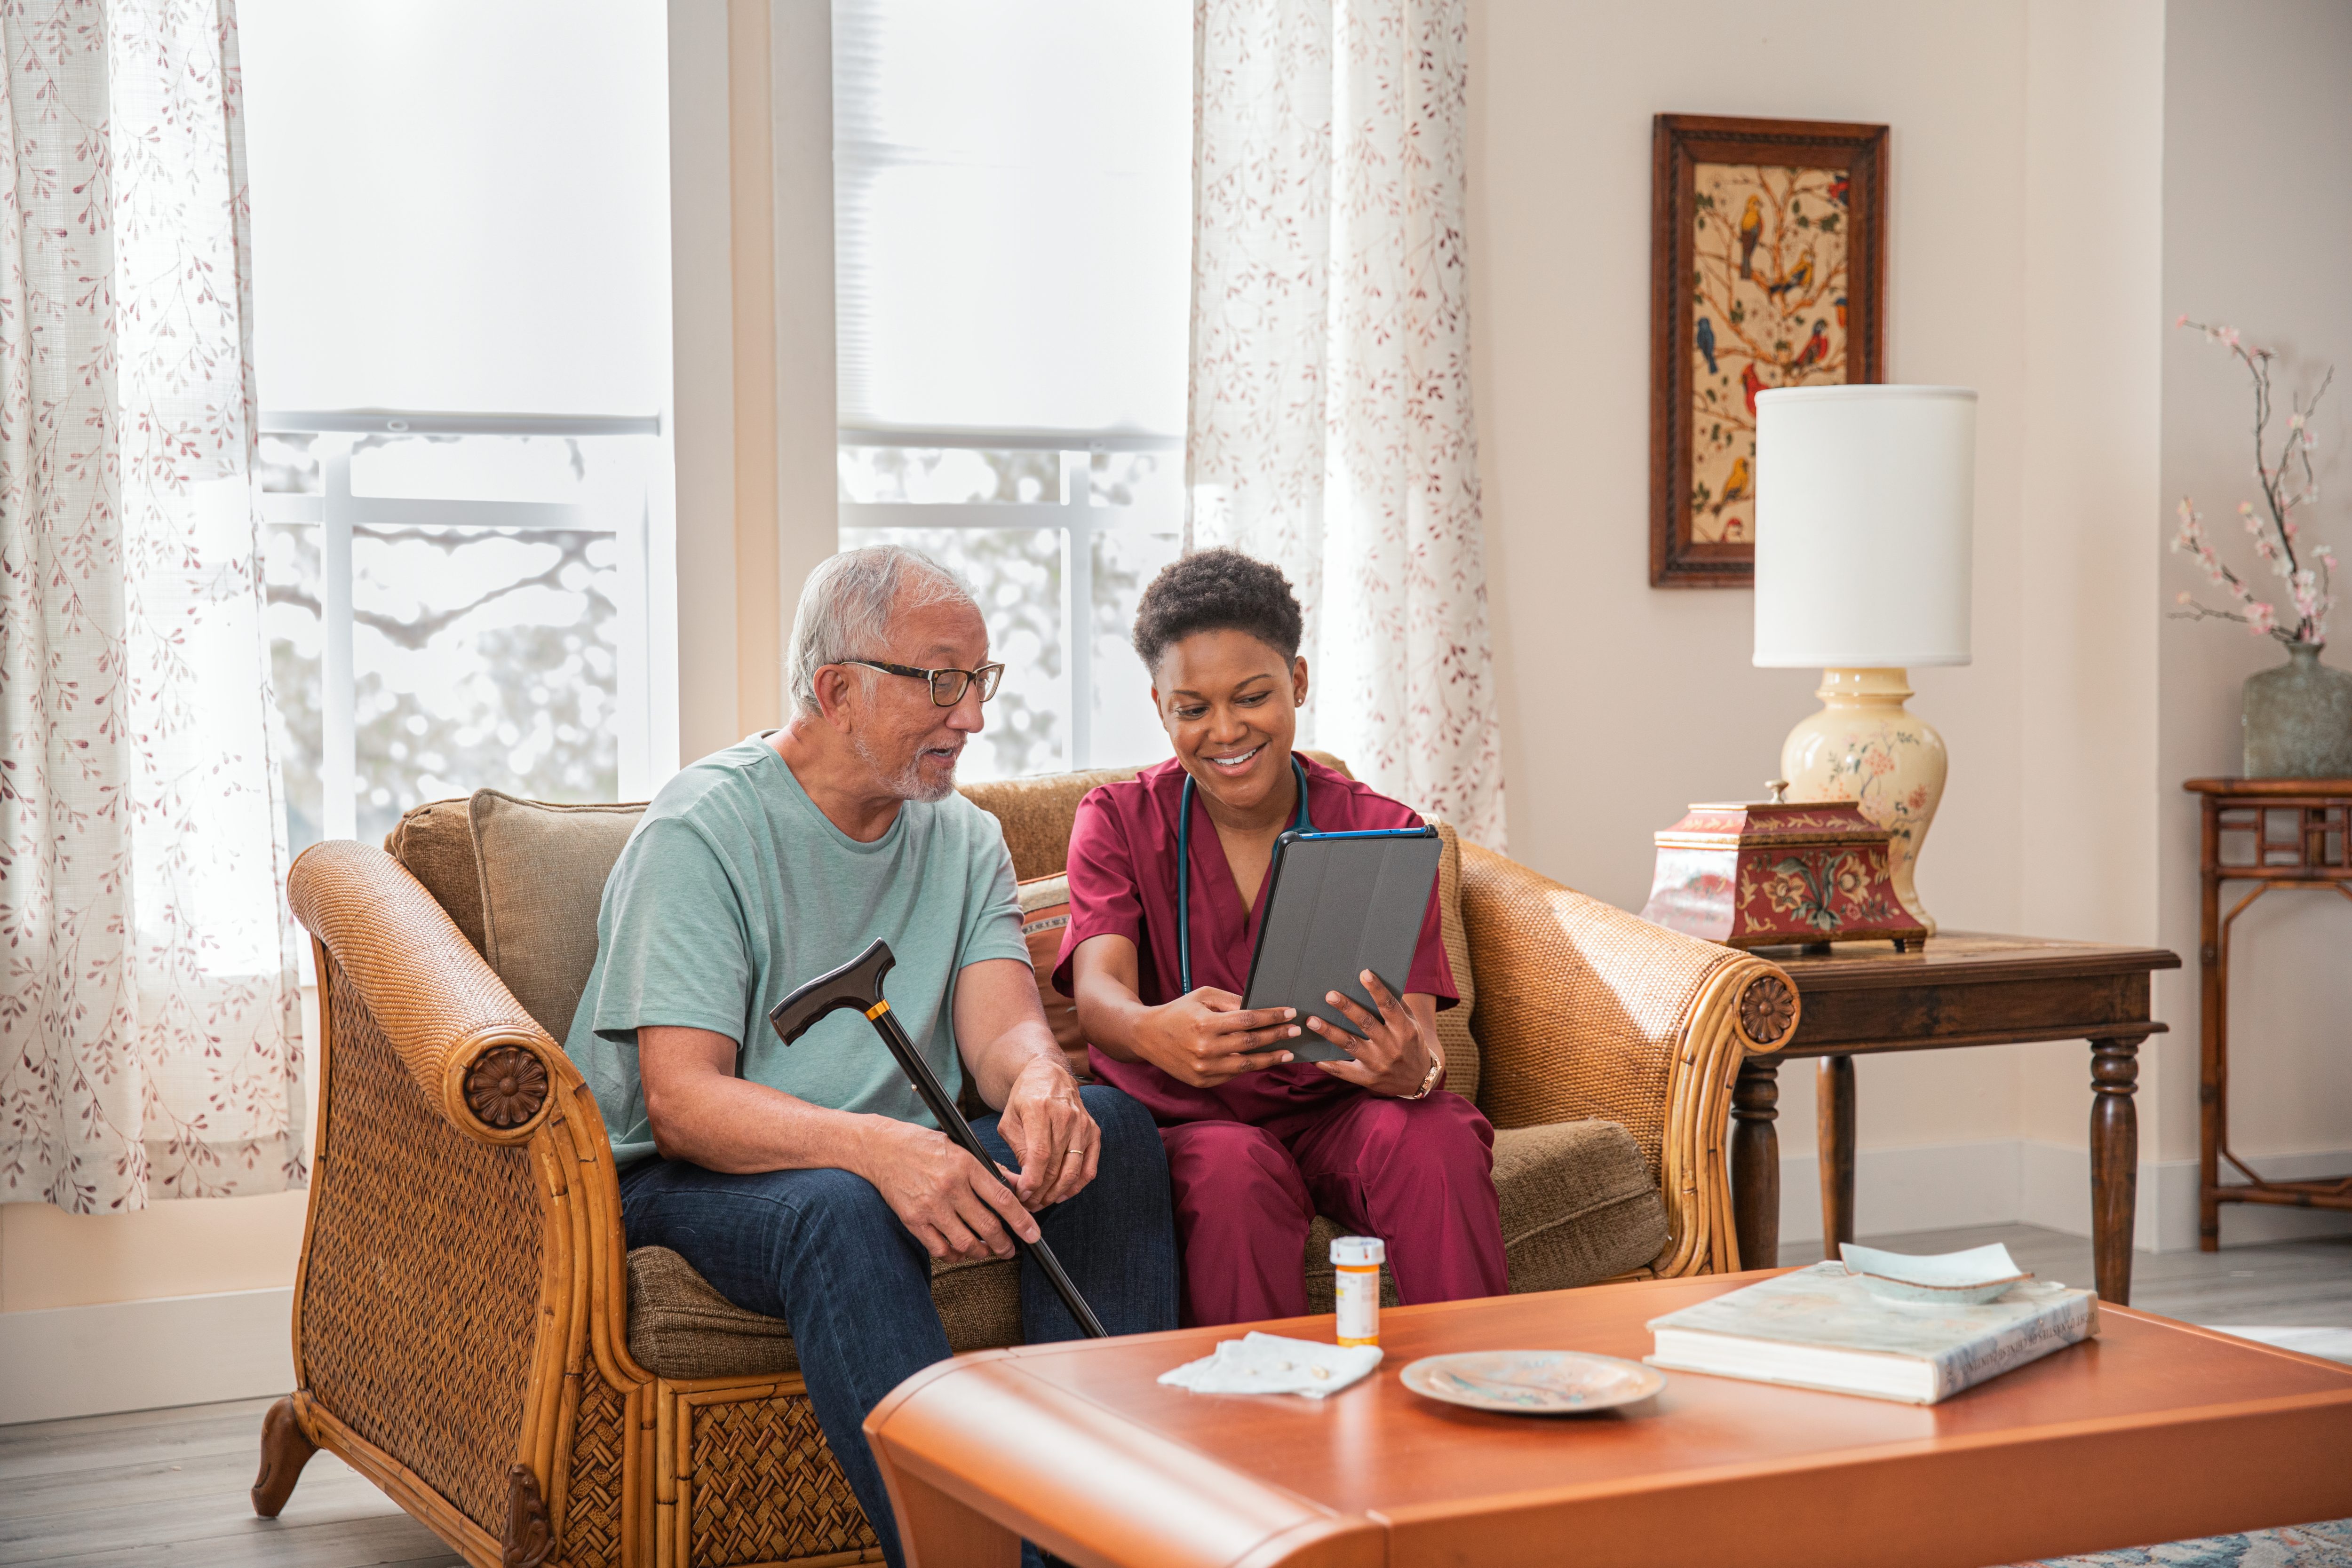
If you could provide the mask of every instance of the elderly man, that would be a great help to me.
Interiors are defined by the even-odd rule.
[[[930,1260],[1012,1255],[1011,1233],[1048,1241],[1105,1325],[1115,1333],[1174,1328],[1178,1284],[1162,1145],[1149,1113],[1117,1091],[1075,1082],[1045,1020],[1019,921],[1012,862],[998,823],[951,789],[957,760],[1001,677],[980,612],[961,581],[918,552],[883,546],[835,555],[812,576],[797,609],[788,669],[794,710],[784,727],[700,759],[661,789],[614,866],[602,897],[597,958],[566,1046],[595,1092],[619,1168],[628,1244],[672,1248],[738,1306],[788,1321],[825,1437],[894,1563],[901,1559],[888,1501],[860,1429],[863,1417],[899,1381],[951,1354],[929,1292]],[[856,956],[877,936],[891,945],[890,1005],[951,1093],[968,1072],[996,1113],[973,1124],[1005,1176],[985,1170],[941,1133],[861,1016],[838,1011],[786,1049],[765,1016],[793,988]],[[1077,1326],[1042,1276],[1022,1266],[1023,1327],[1031,1342],[1076,1337]]]

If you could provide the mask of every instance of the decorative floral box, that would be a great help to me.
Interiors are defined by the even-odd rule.
[[[1737,948],[1891,937],[1899,950],[1925,939],[1927,931],[1904,907],[1890,881],[1891,832],[1870,822],[1855,803],[1775,801],[1693,804],[1685,819],[1655,835],[1657,860],[1653,891],[1642,915],[1672,929]]]

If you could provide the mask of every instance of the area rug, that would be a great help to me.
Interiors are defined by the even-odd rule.
[[[2352,1568],[2352,1519],[2048,1560],[2029,1568]]]
[[[2352,1364],[2352,1328],[2332,1327],[2206,1325],[2217,1332],[2263,1343],[2305,1354]]]
[[[2023,1568],[2352,1568],[2352,1520],[2343,1520],[2049,1560]],[[2352,1329],[2334,1328],[2210,1325],[2221,1332],[2310,1355],[2352,1364]]]

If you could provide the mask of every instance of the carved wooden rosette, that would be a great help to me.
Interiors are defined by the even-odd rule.
[[[1746,1044],[1752,1050],[1771,1051],[1786,1042],[1793,1034],[1799,1013],[1799,1001],[1793,987],[1781,974],[1769,971],[1750,980],[1741,994],[1739,1005],[1739,1026]]]
[[[466,1103],[476,1117],[490,1127],[506,1130],[521,1126],[536,1115],[546,1102],[549,1083],[545,1066],[535,1053],[520,1046],[508,1045],[495,1048],[478,1057],[467,1072],[464,1087]]]

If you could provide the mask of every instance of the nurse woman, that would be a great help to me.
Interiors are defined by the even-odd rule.
[[[1192,554],[1163,570],[1143,594],[1133,637],[1176,757],[1087,794],[1076,811],[1068,860],[1070,913],[1055,983],[1075,999],[1096,1074],[1153,1112],[1168,1155],[1183,1265],[1182,1321],[1200,1326],[1305,1314],[1302,1267],[1309,1223],[1318,1210],[1351,1232],[1381,1237],[1402,1301],[1413,1303],[1501,1294],[1507,1287],[1487,1121],[1466,1099],[1445,1092],[1434,1014],[1456,1002],[1433,894],[1402,998],[1363,975],[1378,1015],[1332,994],[1363,1040],[1310,1017],[1303,1025],[1349,1053],[1344,1062],[1299,1062],[1287,1049],[1303,1027],[1291,1009],[1241,1009],[1276,839],[1286,830],[1332,831],[1421,826],[1412,810],[1292,749],[1297,712],[1308,692],[1299,604],[1278,570],[1232,550]]]

